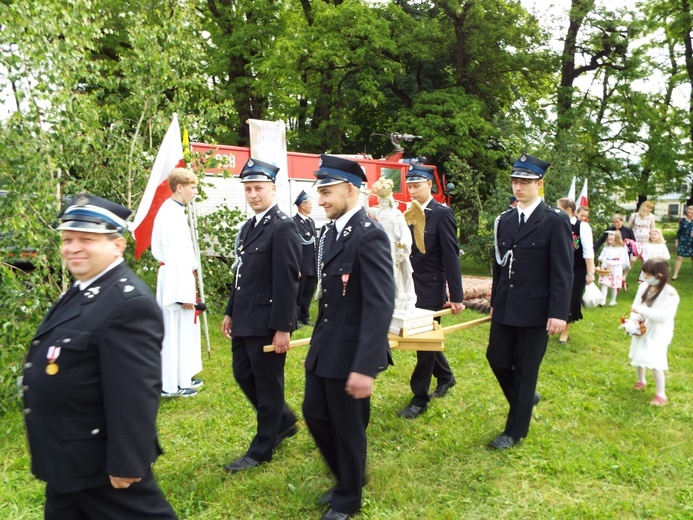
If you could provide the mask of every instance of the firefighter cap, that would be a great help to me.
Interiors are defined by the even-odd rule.
[[[413,163],[415,164],[410,164],[410,168],[406,175],[405,182],[408,183],[415,183],[434,180],[434,174],[435,168],[431,166],[428,166],[417,163]]]
[[[58,217],[60,222],[56,228],[58,230],[68,230],[102,234],[123,233],[127,230],[127,220],[132,213],[131,210],[121,205],[87,193],[81,193],[71,200]]]
[[[304,202],[305,202],[311,199],[311,197],[304,191],[306,190],[302,190],[299,194],[295,200],[294,205],[299,206]]]
[[[279,171],[279,167],[273,165],[256,159],[250,158],[246,163],[243,168],[240,175],[241,182],[275,182],[277,172]]]
[[[368,179],[358,162],[329,155],[321,154],[318,170],[313,173],[317,179],[315,185],[319,186],[327,186],[342,183],[352,183],[355,187],[360,188],[362,183]]]
[[[513,164],[511,176],[513,178],[522,178],[536,180],[543,179],[544,176],[551,163],[539,159],[528,154],[522,154],[522,156]]]

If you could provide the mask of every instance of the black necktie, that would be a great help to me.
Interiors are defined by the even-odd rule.
[[[519,229],[521,229],[525,223],[525,217],[524,213],[521,213],[520,218],[519,225]]]

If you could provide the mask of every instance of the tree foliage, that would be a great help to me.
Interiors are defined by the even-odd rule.
[[[0,170],[0,187],[9,191],[0,206],[2,251],[0,301],[7,315],[1,331],[3,376],[0,403],[7,403],[23,349],[44,312],[69,280],[60,263],[55,234],[50,228],[64,196],[88,191],[137,208],[157,149],[174,111],[193,140],[248,145],[248,117],[287,121],[289,149],[296,151],[389,154],[392,131],[422,135],[406,152],[435,164],[457,187],[451,200],[460,222],[461,240],[467,253],[489,261],[493,217],[506,206],[509,165],[523,150],[553,161],[545,195],[549,202],[565,194],[572,176],[589,179],[591,203],[598,213],[615,210],[612,193],[639,201],[671,189],[688,175],[693,129],[690,97],[693,75],[689,0],[654,0],[638,8],[590,0],[573,0],[567,13],[563,50],[551,49],[548,30],[515,0],[394,0],[377,4],[362,0],[29,0],[0,2],[0,86],[6,100],[7,116],[0,120],[0,144],[4,152]],[[229,254],[221,252],[233,239],[239,215],[224,210],[200,222],[203,237],[224,259],[209,263],[211,296],[220,306],[227,290]],[[35,268],[30,274],[15,269],[5,251],[30,251]],[[150,256],[135,265],[149,279],[154,262]],[[662,88],[651,88],[654,77]]]

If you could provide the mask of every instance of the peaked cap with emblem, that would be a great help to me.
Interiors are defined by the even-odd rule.
[[[311,197],[304,191],[306,190],[302,190],[299,194],[295,200],[294,204],[297,206],[311,199]]]
[[[435,167],[421,164],[417,163],[413,163],[415,164],[410,164],[410,168],[406,175],[405,182],[408,183],[415,183],[427,181],[433,181],[434,177]]]
[[[342,183],[350,183],[359,188],[363,182],[367,182],[367,178],[364,171],[358,162],[334,156],[324,154],[320,156],[319,169],[313,173],[317,177],[316,186],[327,186]]]
[[[68,203],[58,218],[60,222],[56,228],[58,230],[68,230],[102,234],[123,233],[127,231],[127,220],[132,213],[131,210],[121,205],[87,193],[83,193],[78,195]]]
[[[513,164],[511,176],[513,178],[522,178],[536,180],[543,179],[544,176],[551,163],[542,160],[527,154],[524,154]]]
[[[240,174],[241,182],[275,182],[277,172],[279,171],[279,167],[273,165],[256,159],[250,158],[244,166]]]

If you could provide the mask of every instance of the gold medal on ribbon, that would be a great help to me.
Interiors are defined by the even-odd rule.
[[[45,372],[49,375],[54,375],[58,373],[59,372],[59,368],[57,364],[55,363],[49,363],[46,367]]]

